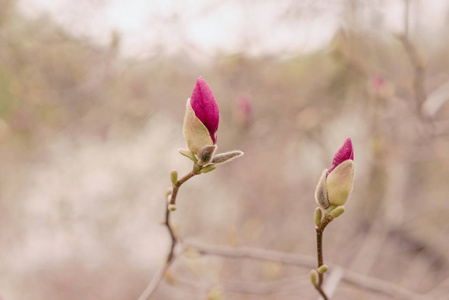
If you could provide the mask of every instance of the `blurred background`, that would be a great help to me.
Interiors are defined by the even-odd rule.
[[[256,247],[315,257],[314,190],[323,168],[329,168],[334,153],[349,135],[354,142],[356,169],[355,187],[344,215],[329,225],[324,236],[324,261],[389,282],[408,290],[439,300],[449,299],[449,217],[449,2],[444,0],[354,0],[208,1],[0,0],[0,300],[44,299],[137,299],[165,258],[170,241],[165,227],[159,224],[163,220],[165,189],[170,186],[169,172],[176,168],[181,175],[190,171],[191,162],[176,151],[186,145],[181,131],[186,100],[191,95],[197,76],[203,76],[212,89],[220,107],[219,151],[241,149],[245,156],[186,183],[180,191],[173,221],[182,239],[211,245]],[[317,299],[317,293],[309,282],[309,269],[275,263],[190,255],[178,259],[152,299]],[[341,281],[335,293],[335,299],[395,299]]]

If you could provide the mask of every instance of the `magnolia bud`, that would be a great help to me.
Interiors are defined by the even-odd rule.
[[[322,208],[327,209],[332,205],[335,206],[340,206],[346,203],[353,188],[355,163],[354,162],[354,154],[351,139],[347,138],[342,146],[335,155],[331,166],[328,170],[324,170],[318,183],[315,193],[315,197],[316,201]]]
[[[203,78],[199,77],[193,90],[191,98],[187,100],[186,107],[186,111],[184,121],[184,132],[189,150],[196,154],[205,146],[210,145],[214,145],[216,142],[216,132],[218,128],[219,120],[219,109],[214,96],[210,88]]]

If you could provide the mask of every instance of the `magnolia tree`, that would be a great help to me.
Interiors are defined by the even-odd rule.
[[[163,278],[166,271],[177,256],[177,248],[183,246],[173,229],[170,220],[171,213],[176,210],[176,204],[179,188],[192,177],[215,170],[219,164],[223,164],[243,155],[242,151],[236,150],[217,154],[217,131],[219,123],[219,109],[211,89],[203,78],[199,77],[194,87],[191,98],[187,99],[184,121],[184,135],[186,139],[188,149],[179,149],[178,151],[193,162],[192,170],[179,179],[177,170],[171,171],[170,178],[172,185],[168,190],[166,195],[165,216],[164,224],[167,228],[171,239],[171,246],[169,247],[165,263],[151,281],[138,300],[149,299]],[[343,145],[336,153],[330,168],[323,171],[315,192],[315,198],[320,207],[316,207],[315,214],[317,249],[317,268],[311,271],[311,282],[324,299],[329,299],[323,287],[323,274],[328,270],[328,266],[323,263],[323,232],[327,225],[333,220],[341,215],[346,210],[344,206],[348,199],[352,189],[354,180],[354,154],[351,139],[347,138]],[[232,256],[231,252],[215,251],[216,255]],[[201,249],[205,253],[209,250]]]

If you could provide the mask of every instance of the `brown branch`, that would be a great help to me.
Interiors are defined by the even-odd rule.
[[[175,249],[178,243],[178,239],[175,234],[170,222],[170,218],[171,212],[170,206],[174,205],[176,204],[176,200],[180,186],[195,175],[201,174],[200,168],[196,168],[196,164],[194,164],[194,169],[177,181],[176,184],[172,184],[172,190],[169,196],[169,200],[165,206],[165,215],[164,224],[167,228],[171,239],[171,243],[165,264],[163,265],[153,277],[144,291],[139,297],[138,300],[148,300],[155,291],[162,280],[166,271],[175,259]]]
[[[175,205],[178,192],[179,189],[181,185],[194,176],[200,174],[200,172],[194,165],[194,169],[187,174],[185,176],[178,180],[176,185],[172,185],[172,190],[171,194],[170,203],[171,205]]]
[[[322,245],[323,235],[324,230],[326,227],[333,219],[334,218],[329,215],[325,215],[325,216],[322,220],[319,226],[316,227],[317,250],[317,268],[321,267],[324,263],[323,254],[323,249]],[[318,281],[315,287],[317,290],[325,300],[329,300],[328,296],[327,296],[322,287],[324,277],[322,273],[318,273]]]

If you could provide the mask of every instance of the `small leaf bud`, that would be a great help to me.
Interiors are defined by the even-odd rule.
[[[169,204],[168,206],[168,210],[171,211],[175,211],[176,209],[176,205],[174,204]]]
[[[320,208],[318,206],[315,211],[314,218],[314,219],[316,226],[319,226],[321,224],[322,216],[322,212]]]
[[[328,198],[328,195],[326,183],[326,175],[328,170],[326,168],[322,173],[315,191],[315,199],[317,203],[318,204],[324,209],[328,208],[330,205]]]
[[[177,170],[172,170],[170,174],[170,179],[172,183],[172,184],[176,186],[177,184],[178,178],[178,174]]]
[[[328,270],[328,266],[326,265],[321,265],[318,269],[318,273],[323,274]]]
[[[339,206],[337,207],[330,212],[329,211],[329,215],[333,218],[336,218],[340,216],[345,211],[345,207],[343,206]]]
[[[216,169],[216,165],[211,164],[209,165],[208,165],[204,167],[199,171],[202,173],[207,173],[212,171]]]
[[[313,285],[315,286],[317,285],[317,281],[318,275],[316,270],[314,269],[313,268],[310,272],[310,279]]]
[[[166,197],[169,197],[172,193],[172,188],[167,188],[166,193]]]

